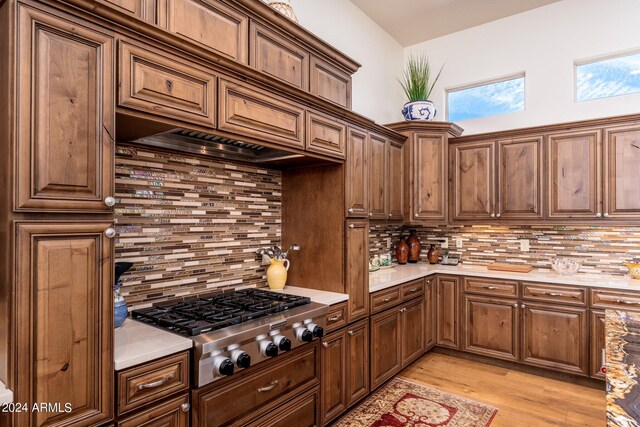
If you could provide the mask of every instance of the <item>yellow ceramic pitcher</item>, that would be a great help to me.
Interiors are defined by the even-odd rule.
[[[270,265],[266,272],[268,284],[271,290],[282,290],[285,286],[287,278],[287,273],[289,266],[289,259],[282,260],[271,258],[270,261]]]
[[[624,264],[629,270],[630,274],[633,279],[640,279],[640,264],[628,263],[624,263]]]

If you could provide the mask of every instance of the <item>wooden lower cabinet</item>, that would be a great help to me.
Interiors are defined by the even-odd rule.
[[[446,276],[438,276],[436,283],[436,304],[437,326],[436,341],[438,346],[446,347],[456,349],[460,347],[459,315],[460,313],[459,307],[460,303],[460,281],[458,277]]]
[[[589,343],[588,308],[567,307],[558,305],[531,303],[525,301],[520,307],[523,311],[522,346],[522,362],[532,365],[584,376],[588,375]]]
[[[342,329],[327,336],[322,340],[322,398],[322,418],[323,424],[331,420],[343,412],[347,406],[346,398],[347,342],[347,337],[346,330]]]
[[[424,329],[425,333],[425,351],[428,351],[436,345],[436,329],[437,323],[435,299],[436,289],[436,278],[432,276],[425,279],[424,290],[425,321]]]
[[[117,423],[118,427],[189,427],[189,400],[188,393],[159,404],[154,405],[150,408],[142,411],[128,418],[122,420]]]
[[[590,376],[594,378],[605,379],[605,374],[601,373],[601,368],[603,365],[603,352],[605,348],[605,310],[591,310],[590,323]]]
[[[401,315],[400,308],[396,307],[371,317],[370,321],[371,335],[371,348],[370,352],[371,358],[371,388],[372,390],[383,384],[387,380],[400,371],[402,364],[401,354],[402,350],[401,333]]]
[[[424,332],[425,316],[423,298],[418,298],[404,305],[401,310],[401,327],[402,367],[407,366],[425,353],[425,336]]]
[[[347,328],[347,379],[346,384],[347,390],[346,394],[347,400],[347,407],[349,407],[368,395],[370,390],[369,365],[369,320],[364,320]]]
[[[469,295],[463,295],[463,314],[462,327],[464,332],[462,350],[501,359],[516,361],[519,357],[520,327],[519,306],[517,300]]]
[[[274,413],[268,415],[254,422],[247,425],[253,427],[314,427],[320,425],[320,400],[321,400],[319,387],[315,387],[309,391],[279,407]]]

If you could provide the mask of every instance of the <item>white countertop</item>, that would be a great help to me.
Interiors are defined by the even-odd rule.
[[[8,403],[12,403],[13,401],[13,395],[12,391],[7,389],[3,382],[0,381],[0,404]]]
[[[399,265],[394,268],[369,273],[369,291],[374,292],[412,280],[434,274],[444,274],[483,277],[543,283],[562,284],[628,290],[640,290],[640,280],[616,276],[579,274],[569,276],[561,275],[552,271],[540,270],[534,270],[528,273],[505,272],[490,270],[482,266],[452,266],[432,265],[425,263]]]
[[[129,318],[127,318],[122,326],[115,330],[115,348],[114,352],[115,370],[118,371],[136,365],[154,360],[181,351],[191,348],[194,345],[191,339],[155,327]]]
[[[317,302],[322,304],[331,305],[339,303],[348,300],[348,295],[346,294],[324,291],[322,290],[310,289],[292,286],[287,286],[281,291],[274,291],[277,292],[281,292],[293,295],[300,296],[309,297],[313,302]]]

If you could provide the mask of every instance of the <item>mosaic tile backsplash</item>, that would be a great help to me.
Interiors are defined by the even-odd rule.
[[[422,258],[426,260],[426,253],[429,247],[426,243],[435,239],[449,238],[449,253],[459,255],[464,264],[485,265],[494,262],[500,262],[529,264],[538,269],[551,269],[550,259],[556,256],[561,256],[578,258],[582,261],[581,273],[626,276],[628,271],[622,262],[640,262],[640,227],[550,226],[523,226],[517,227],[495,226],[453,226],[431,227],[412,227],[378,223],[370,223],[370,255],[387,251],[387,241],[391,240],[392,253],[401,233],[406,237],[410,228],[414,229],[423,244]],[[530,252],[520,252],[520,239],[528,239],[530,243]],[[454,239],[462,238],[463,245],[462,249],[456,249]]]
[[[265,267],[261,267],[255,252],[260,247],[280,245],[281,236],[282,177],[280,171],[215,159],[205,159],[176,154],[169,154],[146,147],[142,148],[131,145],[119,144],[116,149],[116,228],[118,233],[115,244],[116,261],[129,261],[135,264],[123,277],[121,292],[131,308],[142,307],[171,298],[210,291],[216,289],[266,285]]]

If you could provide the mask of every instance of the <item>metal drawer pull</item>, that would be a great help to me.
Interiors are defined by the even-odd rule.
[[[173,373],[166,375],[162,378],[161,379],[154,382],[142,384],[138,385],[138,390],[142,390],[154,388],[158,387],[162,385],[175,378],[175,376]]]
[[[418,289],[420,288],[413,288],[409,290],[409,293],[414,293],[420,290]]]
[[[185,403],[181,405],[181,410],[186,413],[187,411],[188,413],[190,409],[190,405],[189,403]]]
[[[498,288],[495,286],[484,286],[484,288],[490,290],[494,290]]]
[[[387,298],[383,299],[383,302],[388,302],[392,299],[390,298]]]
[[[553,296],[565,296],[565,295],[561,293],[549,292],[544,292],[544,295]]]
[[[274,380],[267,386],[260,387],[258,388],[258,392],[267,392],[273,390],[278,384],[278,380]]]
[[[615,301],[618,303],[620,303],[628,305],[636,305],[637,303],[638,302],[631,301],[619,300],[619,299]]]
[[[336,321],[342,317],[342,315],[340,314],[333,316],[327,319],[327,320],[331,322]]]

